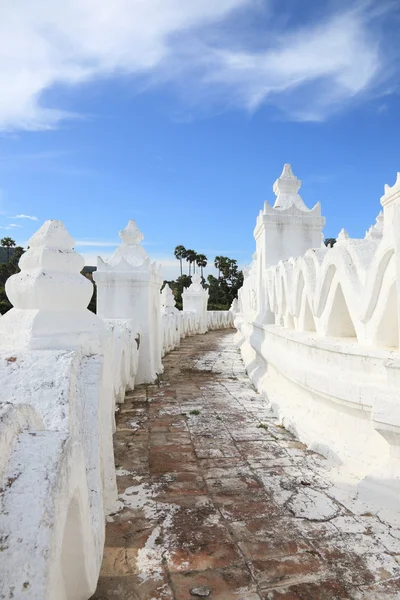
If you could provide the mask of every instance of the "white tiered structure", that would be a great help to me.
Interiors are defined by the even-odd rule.
[[[6,284],[7,294],[14,307],[0,318],[0,373],[1,387],[0,412],[0,597],[35,600],[86,600],[94,593],[102,560],[106,515],[115,509],[117,497],[112,438],[116,403],[124,401],[125,391],[131,389],[139,382],[153,382],[162,371],[161,356],[179,345],[181,337],[203,332],[207,293],[203,292],[204,304],[190,305],[190,311],[177,311],[171,291],[167,286],[160,296],[161,280],[159,268],[152,263],[140,244],[143,237],[133,220],[121,232],[122,244],[107,263],[99,258],[99,269],[95,276],[98,289],[98,315],[86,310],[94,288],[81,273],[84,263],[83,258],[73,250],[74,241],[60,221],[47,221],[28,242],[29,248],[20,261],[21,272],[11,277]],[[219,321],[220,326],[233,327],[233,312],[226,311]]]
[[[351,239],[345,230],[341,231],[333,248],[327,248],[321,243],[324,220],[321,216],[319,203],[309,211],[298,194],[301,182],[293,175],[289,164],[272,188],[277,196],[273,209],[267,202],[258,216],[255,231],[256,249],[251,266],[245,269],[244,285],[240,291],[235,323],[238,330],[237,341],[249,373],[258,390],[264,393],[272,409],[285,425],[312,448],[342,463],[341,478],[351,472],[358,498],[373,503],[379,508],[398,512],[400,504],[400,374],[399,342],[400,254],[400,173],[393,188],[386,186],[381,202],[383,209],[363,239]]]

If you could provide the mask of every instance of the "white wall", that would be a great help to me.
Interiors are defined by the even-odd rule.
[[[393,188],[386,187],[381,201],[384,211],[362,240],[352,240],[343,229],[334,248],[328,249],[318,244],[315,248],[302,246],[302,254],[296,254],[297,245],[292,247],[293,255],[288,258],[288,245],[282,242],[273,255],[277,264],[262,263],[262,256],[269,257],[271,244],[276,242],[275,237],[269,238],[270,222],[280,218],[275,209],[269,209],[261,218],[266,237],[260,242],[257,226],[255,233],[257,249],[251,266],[246,270],[244,284],[239,293],[239,312],[235,321],[238,331],[237,339],[249,373],[259,390],[263,391],[280,419],[311,447],[356,469],[360,477],[359,496],[396,511],[400,498],[400,483],[397,475],[400,471],[400,406],[398,402],[400,378],[398,346],[399,307],[397,247],[400,229],[396,229],[400,198],[400,175]],[[298,239],[306,243],[300,229],[306,227],[306,222],[292,213]],[[285,196],[286,206],[299,209],[294,192]]]

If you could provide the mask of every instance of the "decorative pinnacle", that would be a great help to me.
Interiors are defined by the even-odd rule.
[[[129,220],[128,225],[124,229],[119,232],[120,237],[124,245],[139,245],[144,238],[144,236],[137,226],[135,220]]]
[[[31,248],[43,247],[48,248],[53,248],[63,250],[72,250],[75,244],[74,240],[67,230],[62,222],[57,220],[47,220],[31,238],[28,242],[28,247]]]
[[[290,164],[285,164],[281,175],[275,182],[273,186],[273,191],[277,197],[273,207],[275,209],[286,210],[295,205],[300,210],[310,212],[308,208],[307,208],[298,192],[301,186],[301,181],[293,173]]]
[[[342,228],[337,237],[337,242],[341,241],[345,241],[349,239],[349,235],[345,229],[343,228]]]
[[[286,163],[283,168],[282,175],[274,182],[273,191],[277,197],[281,191],[285,194],[297,194],[301,186],[301,181],[293,174],[292,169],[290,164]]]

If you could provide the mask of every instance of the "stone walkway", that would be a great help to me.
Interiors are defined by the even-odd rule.
[[[239,353],[234,347],[232,330],[191,337],[164,359],[165,372],[158,385],[141,386],[128,395],[118,414],[115,453],[119,491],[119,511],[109,518],[101,577],[93,600],[195,600],[202,597],[211,600],[375,600],[400,598],[400,529],[390,528],[368,512],[361,513],[340,501],[330,478],[328,461],[307,449],[276,422],[247,377]]]

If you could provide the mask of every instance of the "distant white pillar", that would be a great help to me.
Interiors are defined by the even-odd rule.
[[[74,251],[74,241],[61,221],[47,220],[28,242],[29,249],[22,256],[19,262],[20,272],[10,277],[6,283],[6,294],[14,307],[0,318],[0,346],[4,347],[42,349],[67,349],[80,346],[84,351],[95,353],[102,351],[102,345],[105,338],[109,337],[109,332],[100,318],[87,309],[93,290],[91,282],[80,273],[85,263],[83,257]]]
[[[144,237],[137,227],[134,220],[130,220],[126,228],[119,232],[122,242],[108,261],[103,261],[99,256],[97,270],[94,274],[94,279],[97,285],[97,313],[100,317],[108,319],[129,319],[133,321],[134,328],[140,332],[140,343],[138,371],[136,377],[136,383],[152,383],[163,369],[161,360],[162,352],[160,312],[160,292],[162,281],[159,268],[155,263],[151,263],[150,258],[140,244]]]
[[[185,288],[182,294],[183,306],[183,311],[195,312],[198,320],[198,333],[207,333],[207,307],[209,294],[208,290],[204,289],[201,283],[201,277],[198,273],[192,276],[192,282],[189,288]]]

